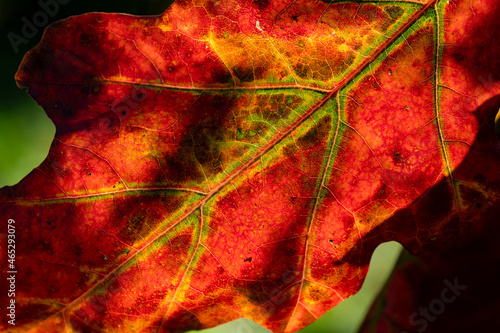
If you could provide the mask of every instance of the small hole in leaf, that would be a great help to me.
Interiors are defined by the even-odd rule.
[[[70,118],[72,115],[73,114],[71,110],[67,109],[63,109],[62,111],[62,115],[66,118]]]

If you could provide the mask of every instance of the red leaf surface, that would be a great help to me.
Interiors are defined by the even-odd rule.
[[[17,185],[0,191],[1,218],[16,220],[16,327],[2,321],[2,330],[42,332],[82,331],[175,332],[211,327],[243,316],[253,320],[274,332],[296,332],[361,288],[373,250],[381,241],[396,240],[424,260],[479,231],[486,221],[499,218],[491,212],[500,204],[500,148],[493,129],[500,88],[500,27],[494,22],[500,11],[498,0],[430,0],[363,2],[195,0],[177,2],[162,15],[151,17],[96,13],[72,17],[47,27],[41,43],[26,55],[16,77],[56,124],[56,137],[45,162]],[[1,270],[4,276],[9,269],[3,259]],[[2,305],[8,301],[4,292],[0,297]]]

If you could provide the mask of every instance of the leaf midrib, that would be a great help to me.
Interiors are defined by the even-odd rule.
[[[338,92],[342,89],[371,63],[388,47],[395,41],[431,7],[432,7],[440,0],[432,0],[421,7],[411,19],[397,30],[394,35],[378,46],[372,54],[368,57],[354,70],[341,80],[337,86],[333,88],[320,100],[310,107],[310,109],[290,125],[287,130],[278,135],[255,156],[240,167],[234,170],[216,187],[188,211],[183,214],[177,221],[172,223],[166,230],[159,234],[140,248],[130,257],[111,271],[86,291],[69,303],[66,304],[58,311],[43,320],[51,318],[60,314],[74,305],[80,300],[91,293],[95,288],[114,275],[117,271],[128,263],[144,250],[175,227],[198,209],[201,209],[205,203],[221,190],[226,185],[255,162],[286,137],[295,129],[299,126]],[[108,194],[98,194],[95,196],[104,195],[110,195]],[[178,275],[185,274],[180,271]],[[193,261],[191,256],[189,262]],[[241,88],[232,88],[232,90],[237,89]],[[200,229],[200,237],[202,232]],[[197,254],[193,252],[193,256]]]

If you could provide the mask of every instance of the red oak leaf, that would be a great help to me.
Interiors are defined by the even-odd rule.
[[[15,78],[44,109],[56,125],[56,136],[46,160],[19,184],[0,191],[0,215],[15,222],[16,312],[16,326],[2,322],[2,330],[45,332],[79,331],[175,332],[212,327],[244,316],[275,332],[297,332],[361,287],[373,249],[383,241],[396,240],[424,260],[477,232],[494,216],[500,200],[500,148],[493,129],[500,88],[500,27],[494,22],[500,11],[499,1],[431,0],[360,2],[194,0],[176,2],[163,15],[151,17],[96,13],[72,17],[48,26],[40,44],[26,55]],[[7,284],[8,260],[2,260],[2,285]],[[7,257],[8,245],[2,243],[2,251]],[[3,292],[0,303],[9,302]]]

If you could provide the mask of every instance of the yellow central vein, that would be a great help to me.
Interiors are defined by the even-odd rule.
[[[299,294],[297,300],[297,302],[288,321],[286,330],[291,322],[297,308],[300,303],[305,307],[300,301],[300,296],[301,298],[304,282],[306,279],[306,268],[307,256],[309,244],[309,236],[311,229],[313,223],[316,215],[318,206],[323,188],[326,187],[325,183],[332,160],[333,155],[339,134],[340,123],[340,105],[339,94],[338,91],[336,95],[337,103],[337,121],[336,128],[326,165],[323,171],[323,173],[320,186],[319,186],[310,220],[306,236],[306,242],[304,252],[304,263],[302,273],[302,277],[299,290]]]
[[[400,27],[394,35],[380,44],[370,57],[368,57],[360,64],[358,68],[349,73],[343,80],[339,82],[339,85],[333,88],[320,100],[315,104],[303,115],[291,124],[288,129],[277,136],[255,156],[244,165],[234,170],[216,187],[204,198],[190,210],[186,211],[183,215],[166,230],[139,249],[135,254],[111,271],[107,276],[100,280],[92,287],[65,307],[48,317],[47,319],[57,315],[74,305],[81,299],[92,292],[93,289],[115,273],[130,260],[134,258],[146,248],[181,222],[197,209],[201,207],[214,195],[222,188],[230,182],[242,172],[251,166],[255,161],[259,159],[287,136],[313,114],[317,110],[361,72],[389,46],[398,38],[417,20],[431,7],[435,5],[438,0],[432,0],[419,10],[415,14],[407,23]]]
[[[440,26],[439,11],[436,3],[434,6],[436,17],[436,45],[435,50],[436,54],[435,67],[435,86],[434,93],[435,105],[434,109],[435,109],[436,118],[438,133],[440,144],[445,162],[449,180],[454,193],[454,198],[459,210],[459,194],[455,186],[455,180],[454,180],[452,167],[450,165],[450,159],[448,155],[448,149],[446,148],[446,144],[441,121],[439,94],[440,85],[439,82],[440,76],[440,72],[439,65],[441,61],[441,46],[440,35],[441,31]]]

